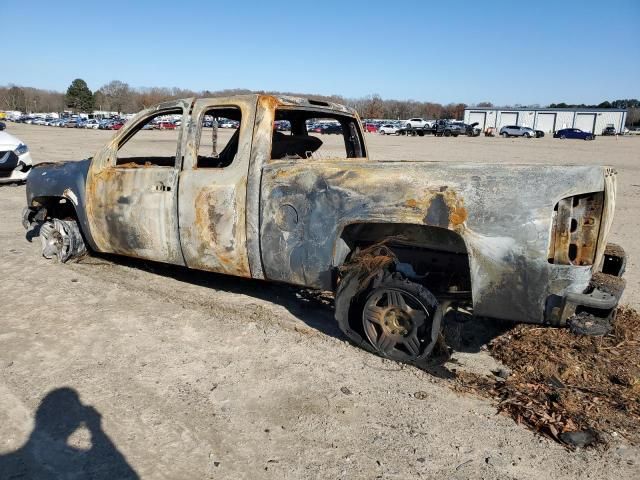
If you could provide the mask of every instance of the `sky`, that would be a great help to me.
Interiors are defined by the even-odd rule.
[[[332,0],[210,1],[173,0],[135,1],[0,1],[3,65],[0,74],[0,85],[12,84],[65,91],[73,79],[82,77],[93,91],[112,80],[121,80],[133,87],[175,87],[211,91],[233,88],[283,91],[328,95],[337,94],[352,98],[376,94],[384,98],[471,104],[489,100],[497,105],[544,105],[557,102],[588,104],[623,98],[640,98],[640,0],[489,1],[485,0],[423,1]]]

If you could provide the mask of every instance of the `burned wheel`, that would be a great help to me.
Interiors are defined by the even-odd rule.
[[[372,290],[367,296],[362,309],[362,324],[365,335],[372,347],[379,355],[399,361],[414,361],[429,354],[434,347],[436,336],[432,335],[433,318],[437,305],[437,300],[429,291],[420,285],[403,279],[392,278],[382,283],[379,287]]]
[[[60,262],[63,263],[72,258],[81,256],[86,253],[86,247],[78,225],[74,220],[62,220],[54,218],[43,223],[40,229],[40,236],[43,256],[48,259],[55,259]]]

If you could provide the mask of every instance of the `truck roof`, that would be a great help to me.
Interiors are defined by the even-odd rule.
[[[278,106],[303,107],[315,110],[337,113],[341,113],[356,116],[357,112],[351,108],[337,103],[307,98],[283,95],[249,94],[244,95],[237,95],[225,97],[198,97],[198,99],[204,99],[209,98],[219,100],[223,98],[232,102],[235,99],[242,99],[255,98],[259,102],[274,103]]]

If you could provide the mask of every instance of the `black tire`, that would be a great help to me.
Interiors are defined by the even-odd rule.
[[[559,138],[562,139],[566,139],[566,136],[564,135],[560,135]]]
[[[502,135],[501,136],[506,139],[507,138],[509,137],[508,133],[504,132],[500,134]]]
[[[443,134],[446,138],[447,137],[451,136],[451,132],[449,130],[445,130]]]
[[[426,361],[436,345],[440,331],[440,325],[434,325],[438,302],[432,293],[423,286],[404,278],[400,273],[379,272],[375,279],[365,286],[361,285],[362,277],[356,273],[351,272],[342,279],[336,294],[336,318],[341,329],[356,345],[385,358],[419,365]]]
[[[457,139],[458,135],[457,133],[453,133],[452,135],[455,139],[456,137]]]
[[[380,135],[385,135],[386,134],[385,131],[381,130],[380,133]]]

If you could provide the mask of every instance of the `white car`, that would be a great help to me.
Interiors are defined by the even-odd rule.
[[[398,133],[401,128],[399,126],[391,124],[384,124],[380,126],[378,130],[381,135],[398,135]]]
[[[26,145],[18,139],[5,131],[0,131],[0,183],[20,182],[25,181],[32,166],[32,160],[28,149]]]
[[[98,129],[99,123],[99,121],[95,119],[90,119],[83,123],[84,128],[89,129]]]
[[[433,122],[431,122],[422,118],[413,118],[406,120],[403,122],[407,128],[421,129],[426,128],[432,128],[433,124]]]

